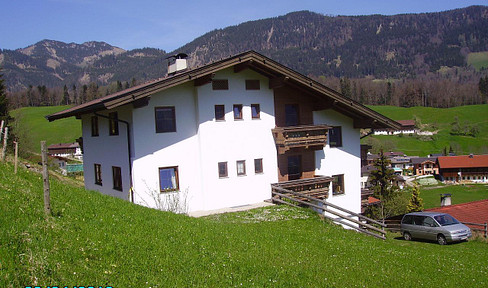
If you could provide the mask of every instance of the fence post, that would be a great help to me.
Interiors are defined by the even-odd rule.
[[[44,209],[46,216],[47,216],[51,215],[50,198],[50,194],[49,175],[47,161],[47,156],[46,141],[41,141],[42,166],[43,168],[42,172],[43,176],[44,198]]]
[[[488,224],[486,221],[484,224],[484,237],[487,238],[488,238]]]
[[[3,137],[4,142],[3,143],[3,147],[1,157],[1,161],[5,161],[6,151],[7,147],[8,131],[8,127],[5,127],[4,136],[3,135],[4,139]]]
[[[2,120],[0,124],[0,140],[1,142],[3,132],[4,124],[4,120]]]
[[[14,141],[15,146],[14,163],[14,174],[17,174],[18,162],[18,142],[16,141]]]

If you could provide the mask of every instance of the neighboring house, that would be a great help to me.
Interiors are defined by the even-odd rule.
[[[417,133],[417,131],[415,127],[415,121],[413,120],[397,120],[396,122],[400,123],[401,127],[401,128],[397,130],[389,129],[375,129],[374,131],[374,135],[388,135],[409,134],[413,134]]]
[[[435,175],[439,174],[439,168],[436,161],[437,161],[437,157],[420,157],[416,158],[411,158],[411,162],[413,166],[413,169],[414,175],[420,176],[425,175]]]
[[[437,158],[437,163],[439,168],[439,172],[443,181],[454,182],[477,182],[484,183],[488,182],[488,155],[474,155],[453,156],[442,156]]]
[[[76,143],[67,143],[53,144],[48,146],[48,154],[52,156],[65,157],[73,157],[79,159],[83,158],[82,157],[82,152],[79,143],[75,142]]]
[[[187,203],[186,212],[217,209],[260,202],[271,197],[271,184],[307,179],[329,186],[328,201],[357,213],[361,211],[360,160],[360,128],[384,128],[399,129],[400,125],[394,121],[254,51],[249,51],[198,68],[181,70],[173,69],[173,75],[144,84],[47,116],[48,121],[74,116],[82,120],[85,187],[151,207],[158,207],[158,201],[175,199],[179,203]]]

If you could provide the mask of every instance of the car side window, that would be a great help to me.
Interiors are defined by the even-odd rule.
[[[402,223],[403,222],[405,224],[413,224],[413,216],[411,215],[406,215],[403,219]]]
[[[430,227],[434,227],[436,226],[434,220],[430,217],[425,217],[423,224],[425,226]]]
[[[423,222],[425,217],[423,216],[414,216],[414,224],[417,225],[423,225]]]

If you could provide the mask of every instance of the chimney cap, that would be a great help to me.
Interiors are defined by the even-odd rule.
[[[173,58],[176,59],[185,59],[189,56],[185,53],[179,53],[177,54],[168,56],[168,57],[165,58],[167,59]]]

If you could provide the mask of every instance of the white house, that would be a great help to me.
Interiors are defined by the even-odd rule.
[[[179,70],[172,65],[170,76],[144,84],[47,116],[48,121],[74,116],[82,120],[85,181],[85,187],[151,207],[171,209],[172,205],[183,206],[185,212],[210,210],[256,203],[271,198],[271,184],[307,178],[324,180],[317,175],[330,176],[328,201],[358,213],[361,211],[360,128],[383,128],[400,129],[398,123],[254,51],[249,51],[198,68]]]

